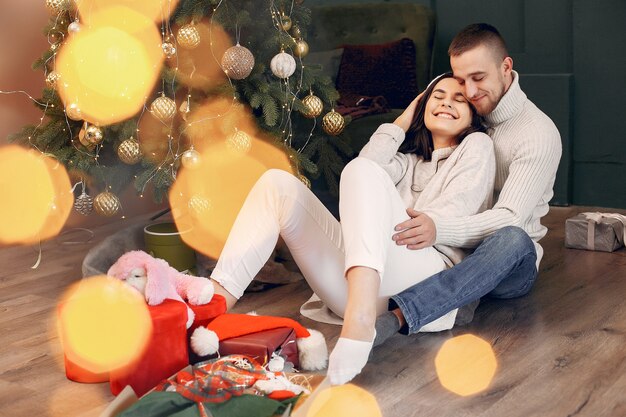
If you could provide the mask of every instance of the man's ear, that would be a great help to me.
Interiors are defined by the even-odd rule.
[[[507,56],[508,57],[505,57],[501,65],[502,70],[505,76],[509,76],[511,73],[513,69],[513,62],[512,58]]]

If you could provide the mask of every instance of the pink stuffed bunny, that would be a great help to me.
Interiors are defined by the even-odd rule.
[[[121,256],[108,270],[107,275],[121,280],[135,288],[144,295],[148,305],[159,305],[167,298],[184,302],[185,298],[191,305],[201,305],[210,302],[214,293],[214,289],[210,280],[180,273],[163,259],[154,258],[142,250],[128,252]],[[194,312],[188,308],[188,314],[187,329],[194,322]]]

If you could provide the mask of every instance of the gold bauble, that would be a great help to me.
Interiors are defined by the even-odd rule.
[[[227,146],[232,150],[239,153],[244,153],[249,151],[252,145],[250,137],[243,131],[237,130],[234,134],[227,139]]]
[[[201,158],[199,152],[194,149],[195,148],[190,148],[183,153],[181,157],[181,162],[184,167],[188,169],[195,169],[199,167],[201,163]]]
[[[196,194],[189,199],[188,203],[188,207],[192,216],[196,217],[200,217],[207,214],[211,208],[211,204],[210,200],[203,196],[204,195]]]
[[[293,25],[290,31],[291,34],[294,38],[298,39],[302,38],[302,31],[299,25]]]
[[[46,0],[46,7],[52,11],[56,13],[59,13],[68,10],[70,10],[72,6],[71,1],[72,0]]]
[[[318,116],[322,113],[323,109],[323,103],[321,99],[311,93],[307,96],[302,99],[302,102],[305,108],[302,112],[303,116],[307,118],[314,118]]]
[[[255,62],[253,54],[246,48],[238,44],[226,50],[221,61],[222,68],[229,78],[240,80],[245,78],[252,72]]]
[[[168,122],[173,118],[176,113],[176,105],[175,101],[163,95],[153,101],[150,107],[151,113],[158,119],[163,122]]]
[[[298,174],[297,177],[300,181],[304,183],[310,190],[311,187],[311,183],[309,179],[305,176],[302,174]]]
[[[307,43],[307,42],[302,39],[298,39],[295,46],[294,51],[294,55],[301,58],[306,56],[307,55],[309,51],[309,47]]]
[[[118,146],[117,152],[119,159],[124,163],[129,165],[133,165],[137,163],[141,160],[142,154],[139,143],[137,140],[132,137],[125,140]]]
[[[345,126],[345,120],[342,115],[337,112],[333,109],[323,117],[322,123],[322,127],[325,132],[330,135],[335,136],[339,135],[343,130]]]
[[[96,146],[86,141],[85,132],[86,129],[84,125],[79,132],[78,138],[81,144],[90,150],[94,148]]]
[[[97,214],[107,217],[110,217],[115,215],[121,208],[121,203],[118,197],[114,194],[106,191],[101,193],[96,196],[93,202],[93,207]]]
[[[176,55],[176,47],[170,42],[165,42],[161,43],[161,47],[165,57],[168,59],[171,58]]]
[[[286,15],[282,14],[279,17],[279,22],[280,26],[283,30],[288,31],[291,29],[292,25],[292,21],[290,17]]]
[[[178,44],[182,47],[186,49],[195,49],[199,45],[201,40],[199,31],[194,24],[186,24],[179,29],[176,37]]]
[[[50,71],[46,77],[46,83],[49,88],[55,88],[58,80],[60,79],[60,74],[55,71]]]
[[[94,125],[90,125],[85,129],[84,140],[91,145],[97,145],[101,143],[103,139],[103,132],[99,127]]]
[[[86,216],[90,214],[93,210],[93,198],[87,194],[84,190],[81,195],[75,199],[74,206],[75,210],[79,213]]]
[[[66,107],[65,112],[68,118],[72,120],[77,121],[82,120],[82,113],[80,109],[76,103],[71,103],[67,106]]]

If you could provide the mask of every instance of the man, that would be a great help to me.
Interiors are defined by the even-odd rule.
[[[560,135],[553,122],[529,100],[519,86],[519,76],[513,69],[513,62],[497,29],[487,24],[474,24],[465,28],[455,36],[448,50],[454,77],[464,86],[466,97],[486,119],[494,144],[496,156],[496,172],[493,208],[475,215],[458,218],[431,217],[427,214],[406,209],[410,219],[398,225],[393,240],[411,250],[440,245],[475,249],[462,262],[423,281],[395,296],[390,301],[390,312],[379,317],[376,324],[377,335],[374,345],[379,344],[399,330],[403,333],[416,333],[424,326],[440,318],[452,318],[453,324],[457,307],[456,323],[469,321],[481,297],[487,295],[499,298],[512,298],[528,294],[535,280],[543,251],[538,242],[548,231],[539,221],[549,210],[548,203],[553,195],[553,186],[561,153]]]

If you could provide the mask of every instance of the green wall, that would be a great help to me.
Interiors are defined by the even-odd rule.
[[[570,204],[620,208],[626,208],[626,136],[621,119],[626,116],[626,0],[395,0],[395,2],[414,2],[428,6],[435,10],[437,18],[437,30],[433,72],[437,74],[450,69],[446,50],[455,33],[467,24],[475,22],[488,22],[497,27],[506,40],[516,69],[521,75],[520,82],[530,99],[555,121],[563,139],[563,155],[559,169],[552,203],[556,205]],[[378,3],[370,0],[317,0],[314,4]]]

